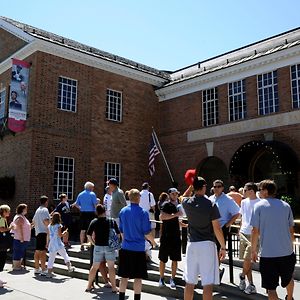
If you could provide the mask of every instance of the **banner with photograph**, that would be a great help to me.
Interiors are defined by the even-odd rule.
[[[30,64],[26,62],[16,59],[12,59],[12,73],[10,89],[9,102],[8,127],[11,131],[15,132],[19,132],[24,131],[26,126],[27,110],[28,93],[29,73]]]
[[[6,115],[6,89],[4,88],[5,89],[0,89],[0,124],[1,126],[4,122],[4,120],[6,116],[5,113]]]

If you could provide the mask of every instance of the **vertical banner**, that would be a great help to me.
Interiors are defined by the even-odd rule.
[[[26,126],[27,108],[28,93],[29,73],[30,64],[24,61],[13,59],[12,62],[12,73],[10,89],[9,102],[8,127],[11,131],[15,132],[19,132],[24,131]]]
[[[5,89],[0,89],[0,124],[1,126],[4,122],[4,120],[6,116],[5,113],[6,115],[6,89],[4,88]]]

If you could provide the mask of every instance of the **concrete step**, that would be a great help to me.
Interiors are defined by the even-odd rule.
[[[183,276],[183,263],[178,263],[178,269],[175,281],[177,285],[176,289],[171,289],[168,284],[171,273],[170,267],[166,266],[165,277],[166,287],[160,288],[158,287],[159,275],[159,261],[157,258],[158,254],[157,250],[153,250],[153,257],[154,261],[148,263],[148,280],[143,280],[143,292],[169,297],[173,297],[177,299],[183,299],[183,296],[185,283],[182,278]],[[76,267],[75,272],[69,274],[62,257],[58,255],[56,258],[54,266],[54,272],[61,275],[80,279],[87,280],[90,267],[90,251],[80,251],[79,245],[75,245],[70,249],[68,251],[72,265]],[[227,282],[213,288],[216,294],[225,295],[230,299],[230,296],[238,296],[238,299],[255,299],[259,300],[266,299],[266,297],[260,294],[252,295],[249,296],[238,290],[237,286]],[[34,266],[33,255],[33,251],[28,251],[26,262],[28,266]],[[201,283],[196,286],[195,295],[202,295]],[[133,285],[132,281],[129,281],[128,288],[133,289]],[[99,272],[99,282],[104,283],[100,274]],[[51,280],[48,277],[47,280]]]
[[[143,280],[143,284],[142,288],[143,292],[164,296],[167,296],[177,298],[183,298],[184,285],[184,281],[182,279],[178,278],[175,279],[178,284],[176,288],[172,289],[168,287],[169,277],[166,276],[166,280],[167,286],[162,288],[158,288],[159,273],[155,271],[151,270],[148,273],[148,280]],[[57,263],[56,261],[53,268],[53,272],[65,276],[72,277],[85,280],[88,280],[89,269],[85,268],[81,268],[77,267],[75,271],[71,273],[68,272],[67,268],[61,258],[59,258]],[[34,267],[34,259],[27,259],[27,266]],[[133,289],[133,280],[129,280],[128,285],[128,289]],[[104,282],[99,273],[99,282],[103,284]],[[54,278],[47,278],[47,280],[55,280],[55,276]],[[72,263],[75,267],[75,262],[72,258]],[[201,291],[195,293],[197,294],[201,294]],[[117,284],[119,283],[119,279],[117,279]],[[81,263],[80,260],[76,262]],[[61,265],[61,259],[63,263]]]
[[[89,260],[76,257],[70,257],[71,263],[76,268],[81,270],[85,270],[89,271],[90,267],[90,263]],[[158,265],[154,263],[150,263],[149,265],[148,263],[148,274],[149,280],[153,281],[154,282],[158,282],[160,278],[159,271],[159,267]],[[182,278],[184,273],[180,270],[178,270],[178,271],[175,278],[176,282],[184,287],[185,283]],[[64,268],[65,264],[63,258],[59,256],[57,256],[55,260],[55,265]],[[167,268],[166,267],[165,278],[166,282],[169,282],[169,280],[171,276],[171,269]],[[74,277],[77,277],[75,273]],[[100,277],[100,272],[99,275]],[[63,274],[66,275],[68,274]]]
[[[184,295],[184,286],[185,284],[183,280],[177,276],[175,280],[177,285],[176,288],[170,288],[168,283],[169,281],[169,276],[165,276],[166,282],[166,287],[159,288],[158,285],[159,273],[149,269],[148,274],[148,280],[143,280],[142,290],[143,292],[158,295],[165,297],[172,297],[178,299],[183,299]],[[229,284],[224,284],[214,287],[214,293],[217,294],[226,295],[230,300],[230,295],[239,296],[239,299],[245,299],[266,300],[265,296],[259,294],[253,295],[247,295],[240,292],[236,286]],[[69,273],[65,265],[60,263],[54,263],[54,273],[69,277],[72,277],[80,279],[87,280],[88,278],[89,270],[85,268],[76,268],[75,272]],[[195,288],[194,299],[202,299],[202,288],[200,283]],[[28,258],[27,263],[28,266],[34,267],[34,260]],[[133,280],[129,280],[128,285],[128,289],[133,289]],[[46,278],[42,280],[55,281],[55,277],[53,278]],[[104,283],[99,273],[99,283],[102,284]],[[119,284],[119,279],[117,279],[117,284]]]

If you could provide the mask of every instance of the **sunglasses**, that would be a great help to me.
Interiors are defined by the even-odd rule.
[[[222,188],[224,186],[220,185],[217,185],[213,186],[213,188]]]

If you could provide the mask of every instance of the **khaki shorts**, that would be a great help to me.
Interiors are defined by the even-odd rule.
[[[243,234],[243,236],[251,243],[249,243],[246,241],[241,237],[240,238],[239,258],[240,259],[242,260],[247,259],[251,259],[251,249],[252,251],[251,242],[251,235],[249,235]],[[258,245],[257,247],[257,252],[258,250]]]

